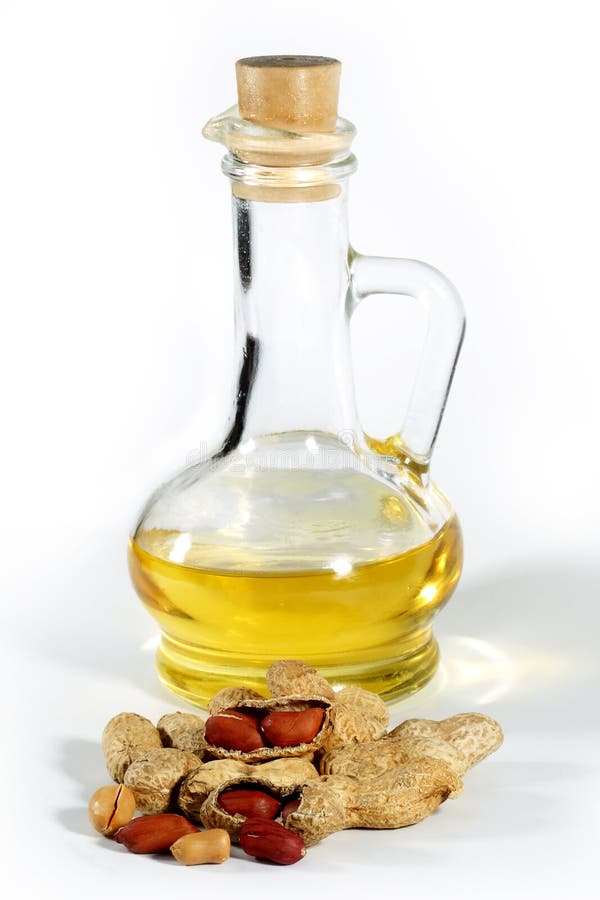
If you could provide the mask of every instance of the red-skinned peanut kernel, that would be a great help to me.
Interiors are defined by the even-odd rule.
[[[278,711],[267,714],[261,721],[261,729],[266,739],[272,746],[283,747],[295,746],[304,743],[311,743],[321,729],[324,717],[324,711],[320,706],[300,711]]]
[[[289,801],[285,803],[281,811],[281,818],[284,823],[286,818],[291,814],[299,809],[301,803],[301,799],[297,798]]]
[[[148,815],[135,818],[118,830],[115,836],[116,842],[124,845],[131,853],[158,853],[168,851],[173,843],[185,834],[199,832],[199,828],[179,814],[164,814]]]
[[[265,741],[259,729],[259,722],[255,717],[234,709],[227,709],[209,717],[206,722],[205,729],[205,740],[210,744],[227,749],[248,752],[265,746]]]
[[[240,830],[240,844],[244,852],[259,859],[266,860],[283,865],[293,864],[301,859],[306,853],[306,847],[304,841],[297,835],[278,823],[264,819],[255,818],[246,820]]]
[[[247,818],[258,818],[275,819],[280,812],[281,802],[263,790],[236,789],[225,791],[219,796],[219,805],[226,811],[232,815],[239,814]]]

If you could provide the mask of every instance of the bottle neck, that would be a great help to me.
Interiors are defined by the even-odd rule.
[[[348,241],[345,184],[336,198],[314,202],[262,202],[233,196],[236,326],[242,354],[235,415],[224,450],[251,438],[285,432],[316,431],[337,435],[355,431],[355,418],[346,299],[348,288]]]

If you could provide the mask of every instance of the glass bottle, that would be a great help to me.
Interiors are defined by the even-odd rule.
[[[389,699],[420,688],[436,671],[439,653],[432,631],[432,616],[449,598],[459,577],[462,560],[461,530],[451,505],[429,477],[430,458],[464,332],[462,303],[452,285],[436,270],[417,261],[361,256],[349,245],[346,214],[347,182],[356,165],[350,150],[354,127],[336,115],[340,62],[323,57],[258,57],[237,62],[238,105],[207,123],[204,135],[227,146],[222,168],[232,183],[235,275],[236,385],[230,408],[223,411],[222,438],[211,455],[186,468],[152,494],[133,529],[129,549],[130,572],[137,592],[163,633],[156,660],[160,678],[170,689],[203,707],[218,689],[242,683],[263,691],[265,670],[275,659],[292,658],[309,661],[336,685],[359,684]],[[424,305],[428,315],[428,328],[408,412],[396,435],[378,440],[364,433],[355,410],[349,335],[349,319],[363,299],[382,292]]]

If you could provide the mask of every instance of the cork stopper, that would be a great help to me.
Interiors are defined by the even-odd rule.
[[[239,114],[241,118],[260,125],[298,133],[330,133],[336,131],[337,111],[341,65],[338,60],[327,57],[294,55],[250,57],[238,60],[236,66]]]

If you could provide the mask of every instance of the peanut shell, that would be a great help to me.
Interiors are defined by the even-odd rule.
[[[310,779],[318,778],[317,769],[305,758],[281,758],[253,765],[236,760],[226,759],[215,760],[204,764],[187,776],[182,783],[179,790],[178,805],[187,817],[195,821],[201,821],[200,813],[204,803],[211,792],[227,783],[246,782],[255,777],[263,778],[274,787],[283,789],[286,794],[292,793],[296,786]]]
[[[247,700],[257,700],[264,701],[268,699],[252,689],[240,686],[238,687],[224,688],[215,695],[208,706],[209,715],[214,715],[224,710],[243,706]]]
[[[281,660],[272,664],[266,672],[266,682],[272,697],[295,695],[316,696],[323,697],[333,702],[336,698],[336,693],[327,680],[313,667],[301,661],[293,660]]]
[[[290,792],[300,794],[299,808],[286,817],[285,826],[299,835],[308,846],[337,831],[355,827],[377,829],[405,827],[420,821],[432,812],[451,795],[461,792],[462,784],[460,779],[445,762],[427,757],[412,760],[404,766],[398,766],[380,775],[361,778],[345,775],[329,775],[307,781]],[[201,810],[201,820],[206,827],[218,827],[226,829],[234,842],[239,840],[239,832],[244,820],[243,816],[229,814],[219,805],[219,797],[223,789],[239,784],[239,778],[220,786],[209,794]],[[289,789],[282,790],[263,777],[246,777],[243,784],[255,784],[271,791],[283,801]]]
[[[205,724],[203,719],[197,715],[180,711],[163,715],[156,725],[164,747],[190,752],[199,757],[203,755],[206,745],[204,738],[204,732]]]
[[[258,709],[265,710],[265,713],[285,710],[294,711],[303,710],[314,705],[319,705],[323,707],[325,713],[320,730],[311,742],[301,743],[295,746],[281,747],[261,747],[248,751],[232,750],[208,743],[206,749],[209,755],[216,758],[233,759],[245,762],[260,762],[280,758],[299,757],[318,750],[325,742],[333,727],[335,716],[334,710],[330,702],[325,698],[317,696],[303,696],[293,695],[267,699],[262,698],[245,700],[241,706],[237,707],[241,712],[251,712]]]
[[[324,748],[328,750],[338,745],[353,742],[365,742],[377,740],[382,737],[385,733],[389,719],[389,713],[384,702],[378,695],[358,687],[347,687],[338,692],[336,696],[334,724],[324,743]]]
[[[311,846],[331,834],[344,829],[346,819],[343,798],[325,783],[324,779],[307,781],[300,789],[300,804],[297,810],[286,816],[284,825],[301,837],[307,846]]]
[[[344,828],[396,828],[414,824],[427,816],[452,794],[459,793],[462,787],[461,780],[444,761],[425,757],[413,760],[402,766],[398,766],[380,775],[358,778],[346,775],[330,775],[322,777],[322,782],[342,799],[344,810]],[[289,816],[286,823],[290,829],[294,827],[293,816]]]
[[[395,738],[384,738],[377,741],[339,745],[326,753],[320,761],[320,770],[323,775],[334,774],[347,775],[359,778],[379,775],[406,764],[412,760],[427,757],[445,762],[454,773],[460,778],[469,768],[467,760],[460,752],[446,741],[436,737],[397,737]],[[452,797],[458,796],[454,791]]]
[[[201,766],[201,760],[192,753],[172,748],[162,748],[153,750],[132,762],[125,773],[124,784],[134,792],[137,810],[152,815],[166,812],[173,804],[179,783],[189,772]]]
[[[448,742],[466,758],[469,767],[475,765],[500,747],[503,741],[503,733],[499,724],[492,718],[480,713],[462,713],[440,721],[421,719],[409,719],[394,728],[385,739],[400,737],[438,737]]]
[[[264,773],[264,767],[261,767],[261,774],[244,777],[243,779],[235,778],[218,786],[207,797],[200,811],[200,819],[205,828],[222,828],[229,833],[231,840],[235,843],[239,843],[240,830],[247,818],[238,813],[230,814],[221,805],[219,799],[223,791],[235,788],[239,785],[243,784],[245,788],[252,787],[256,789],[263,789],[281,800],[282,804],[287,798],[301,790],[303,786],[302,782],[284,786],[273,783]]]
[[[118,783],[122,783],[128,767],[136,759],[153,749],[162,748],[162,742],[158,731],[151,721],[140,715],[129,712],[123,712],[112,718],[105,726],[102,737],[102,747],[108,771],[111,777]]]

